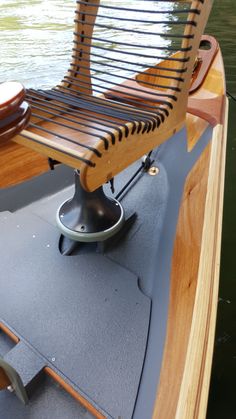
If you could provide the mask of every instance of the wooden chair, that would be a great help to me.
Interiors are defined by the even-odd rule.
[[[192,81],[192,74],[199,44],[214,0],[180,0],[176,2],[163,0],[155,2],[145,1],[145,10],[140,9],[141,2],[127,2],[127,6],[118,6],[98,0],[76,0],[76,7],[72,60],[69,69],[60,84],[51,90],[27,90],[27,99],[32,109],[32,116],[27,130],[23,130],[14,140],[78,170],[82,189],[78,194],[89,197],[89,191],[96,194],[96,202],[100,194],[102,185],[135,161],[166,140],[183,127],[185,122],[188,94]],[[120,208],[115,219],[110,220],[108,225],[101,223],[105,230],[110,229],[110,225],[122,224],[124,216]],[[68,234],[70,229],[87,228],[81,220],[76,219],[63,233]],[[67,205],[60,210],[58,216],[59,225],[71,210]],[[97,35],[96,29],[103,31]],[[125,69],[127,75],[122,75]]]

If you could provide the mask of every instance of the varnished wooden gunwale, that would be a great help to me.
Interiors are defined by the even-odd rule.
[[[152,419],[205,419],[206,413],[212,360],[218,298],[220,255],[223,208],[223,200],[228,111],[228,102],[225,95],[225,81],[223,61],[219,51],[209,73],[202,87],[197,94],[198,99],[202,101],[204,109],[204,101],[209,97],[221,98],[222,103],[221,110],[222,114],[218,123],[212,130],[212,138],[208,146],[186,180],[184,192],[179,214],[172,264],[170,299],[166,339],[160,379]],[[196,132],[199,120],[199,129],[204,131],[204,124],[198,116],[190,116],[188,131],[190,151],[200,137]],[[205,121],[205,128],[210,124]],[[216,82],[214,87],[214,77]]]
[[[206,201],[201,252],[198,275],[198,284],[197,288],[189,340],[188,348],[178,404],[176,418],[180,419],[185,418],[204,418],[206,414],[213,350],[218,297],[220,258],[220,249],[222,225],[225,164],[226,144],[227,128],[219,125],[214,130],[212,142],[212,149],[208,181],[208,191]]]
[[[191,322],[197,286],[197,278],[200,255],[204,214],[205,202],[207,191],[207,186],[209,163],[211,149],[211,145],[208,146],[186,180],[179,217],[174,248],[171,278],[171,286],[169,304],[168,326],[158,394],[153,417],[160,419],[174,419],[175,415],[188,345]]]

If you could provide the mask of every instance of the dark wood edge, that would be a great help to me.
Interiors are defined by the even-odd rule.
[[[80,394],[71,386],[62,379],[54,370],[49,367],[45,367],[44,372],[49,376],[56,382],[69,394],[75,399],[91,413],[97,419],[106,419],[106,417],[100,412],[85,398]],[[15,344],[19,343],[20,339],[6,326],[2,323],[0,321],[0,328]],[[1,390],[1,385],[0,388]]]
[[[0,321],[0,330],[2,330],[2,332],[6,334],[15,344],[19,343],[20,339],[6,326],[2,323]]]

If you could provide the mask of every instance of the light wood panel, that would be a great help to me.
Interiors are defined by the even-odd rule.
[[[174,250],[171,279],[171,289],[167,333],[161,375],[152,419],[204,419],[206,414],[214,340],[218,294],[221,236],[223,205],[224,177],[228,111],[227,104],[225,114],[225,123],[214,128],[211,142],[188,177],[180,210]]]
[[[199,418],[204,418],[206,413],[208,389],[209,389],[210,373],[214,340],[215,326],[218,298],[221,232],[222,226],[224,181],[227,127],[227,120],[224,126],[219,125],[214,129],[208,181],[208,189],[204,219],[203,236],[201,247],[201,255],[199,267],[195,302],[187,354],[177,410],[176,419]],[[228,118],[228,112],[226,108],[226,118]]]
[[[200,257],[202,232],[204,217],[205,202],[207,191],[208,172],[211,146],[209,145],[187,178],[183,194],[182,202],[180,210],[173,256],[171,278],[171,287],[169,305],[168,326],[158,394],[154,411],[153,418],[158,419],[174,419],[176,410],[184,367],[189,338],[193,308],[197,283],[197,276]]]
[[[4,144],[0,144],[0,188],[9,187],[31,178],[35,176],[43,173],[49,169],[46,157],[39,154],[33,151],[28,148],[21,146],[13,142],[8,142]]]
[[[187,140],[187,144],[188,150],[190,153],[194,147],[197,143],[206,129],[209,125],[209,123],[203,119],[202,119],[197,116],[189,114],[187,114],[186,119]]]

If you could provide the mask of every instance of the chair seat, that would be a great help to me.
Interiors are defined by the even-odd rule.
[[[185,122],[189,89],[198,47],[212,4],[211,0],[205,2],[198,0],[179,1],[173,9],[169,3],[166,10],[158,6],[166,0],[160,0],[153,7],[153,2],[145,2],[145,7],[142,11],[137,3],[134,9],[128,2],[126,6],[116,6],[97,1],[77,1],[71,64],[61,83],[53,89],[48,91],[28,89],[27,97],[32,109],[32,116],[28,128],[15,138],[16,142],[31,148],[80,171],[81,184],[88,191],[94,191],[144,155],[165,141],[182,128]],[[129,31],[133,35],[126,41],[124,37]],[[101,32],[96,32],[98,28],[107,29]],[[164,16],[164,20],[160,16],[161,12]],[[148,27],[151,22],[154,27]]]
[[[103,97],[98,97],[76,93],[66,92],[56,89],[47,91],[28,89],[26,97],[32,108],[32,114],[30,123],[27,131],[45,138],[52,149],[60,151],[64,146],[69,153],[76,153],[82,162],[88,162],[86,156],[88,149],[99,156],[101,147],[107,150],[118,141],[120,141],[135,133],[147,133],[156,129],[164,119],[165,112],[160,113],[153,108],[152,113],[149,107],[145,109],[143,104],[139,107],[110,100]]]

